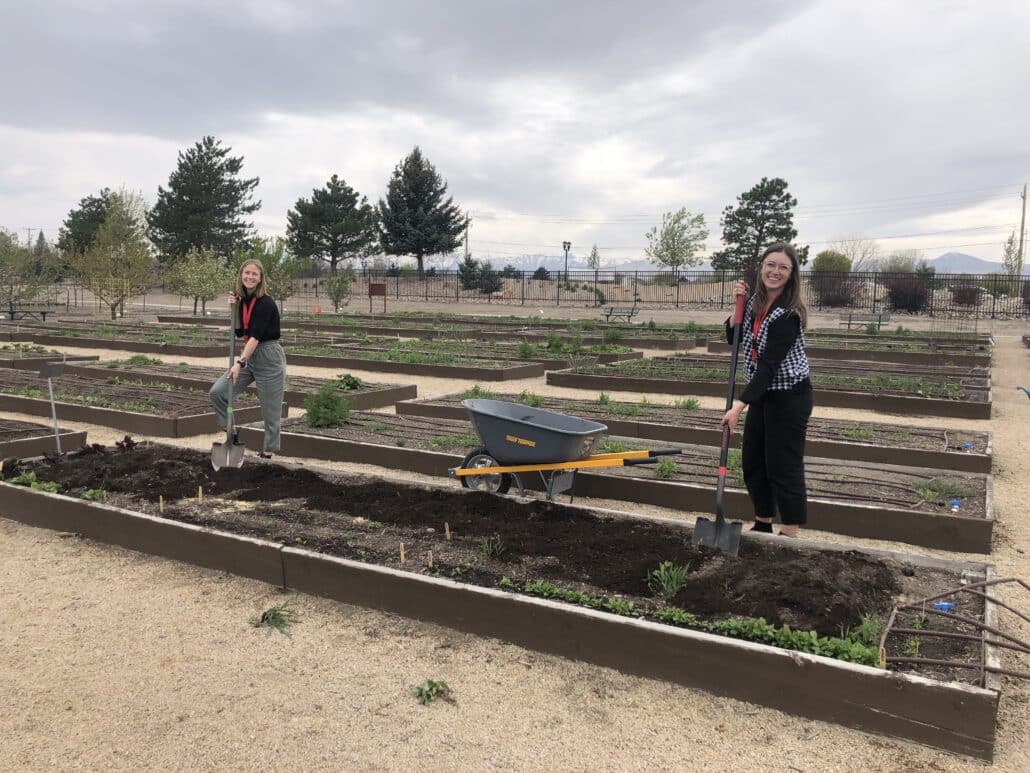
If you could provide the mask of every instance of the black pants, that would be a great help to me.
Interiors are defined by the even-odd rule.
[[[810,383],[807,379],[789,391],[768,391],[748,408],[743,431],[742,468],[744,479],[757,516],[772,518],[778,513],[783,524],[803,525],[807,520],[807,496],[804,469],[804,449],[808,422],[813,408],[813,395]]]

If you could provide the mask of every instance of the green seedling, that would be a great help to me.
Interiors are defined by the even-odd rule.
[[[923,500],[929,502],[943,503],[952,499],[963,499],[969,497],[971,492],[968,487],[962,484],[935,478],[914,487],[914,493]]]
[[[498,558],[504,555],[507,551],[507,547],[502,537],[498,534],[494,534],[493,536],[486,539],[481,542],[480,549],[483,554],[490,557]]]
[[[445,681],[441,680],[427,679],[419,684],[411,687],[412,692],[421,705],[425,706],[430,704],[439,699],[453,703],[452,693],[451,689]]]
[[[402,437],[394,438],[396,447],[406,447],[407,443],[406,439]]]
[[[57,482],[49,481],[42,481],[38,479],[34,471],[29,471],[20,474],[9,479],[7,482],[16,485],[26,486],[32,489],[52,493],[58,493],[61,487]]]
[[[678,409],[693,411],[699,409],[700,403],[698,399],[694,398],[681,399],[674,400],[674,406]]]
[[[520,401],[525,405],[531,407],[539,407],[542,403],[542,399],[534,393],[527,390],[524,390],[520,395]]]
[[[187,374],[190,372],[191,366],[184,362],[179,364],[177,367],[177,372],[181,374]]]
[[[460,399],[471,399],[478,398],[491,399],[495,397],[495,394],[489,390],[482,387],[478,384],[476,384],[471,388],[466,390],[458,395]]]
[[[727,456],[727,471],[734,479],[739,486],[744,487],[745,483],[742,468],[742,452],[738,449],[729,449]]]
[[[652,591],[661,595],[666,598],[671,598],[684,586],[687,573],[689,569],[689,564],[680,566],[670,561],[664,561],[655,569],[650,571],[647,578],[648,584]]]
[[[86,489],[80,496],[81,499],[89,501],[102,501],[106,500],[106,491],[98,488],[99,489]]]
[[[387,425],[380,423],[370,423],[367,427],[368,432],[375,432],[377,433],[387,429]]]
[[[903,647],[903,651],[906,656],[915,658],[920,656],[920,639],[916,636],[909,636],[904,640]]]
[[[300,612],[290,608],[290,601],[286,601],[264,611],[259,618],[251,621],[253,627],[267,627],[270,633],[275,630],[290,638],[290,628],[300,620]]]
[[[665,457],[661,457],[655,465],[654,470],[655,477],[662,479],[669,479],[673,477],[677,471],[677,465],[671,458]]]
[[[479,436],[471,433],[460,435],[448,435],[440,436],[430,439],[428,444],[431,450],[450,450],[458,448],[469,448],[475,446],[479,443]]]
[[[860,425],[853,422],[841,430],[841,435],[851,440],[857,441],[870,439],[874,436],[875,430],[871,425]]]
[[[877,643],[882,632],[882,626],[868,615],[863,615],[860,624],[853,628],[842,628],[842,633],[841,638],[850,640],[868,647],[870,647]]]
[[[601,392],[598,398],[598,403],[602,405],[609,406],[612,402],[611,398],[609,394],[605,392]]]
[[[605,453],[621,453],[629,450],[628,446],[618,441],[612,440],[609,438],[605,438],[603,442],[603,449]]]
[[[523,341],[517,346],[517,353],[520,358],[527,358],[535,356],[538,354],[539,349],[536,345],[529,342]]]

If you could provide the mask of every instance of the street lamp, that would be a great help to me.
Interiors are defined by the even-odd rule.
[[[569,251],[571,247],[571,242],[567,241],[563,241],[562,245],[564,250],[565,256],[564,281],[567,285],[568,282],[568,257]]]

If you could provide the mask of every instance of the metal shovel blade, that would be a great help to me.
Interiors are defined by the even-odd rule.
[[[214,470],[217,471],[224,467],[230,467],[241,468],[244,462],[244,458],[245,444],[240,441],[233,442],[230,438],[223,443],[215,443],[212,445],[211,458],[211,463]]]
[[[734,556],[738,554],[741,535],[742,524],[738,522],[729,522],[721,518],[714,520],[703,518],[698,518],[694,526],[692,537],[692,544],[696,546],[701,545],[719,550]]]

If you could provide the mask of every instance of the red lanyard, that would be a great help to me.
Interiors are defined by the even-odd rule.
[[[758,344],[758,336],[762,325],[768,314],[768,309],[764,309],[755,319],[752,328],[752,347],[751,358],[753,362],[757,362],[758,356],[757,352]]]
[[[255,296],[248,304],[246,301],[241,301],[241,306],[242,328],[244,332],[243,340],[245,342],[249,340],[249,324],[253,308],[257,299]]]

